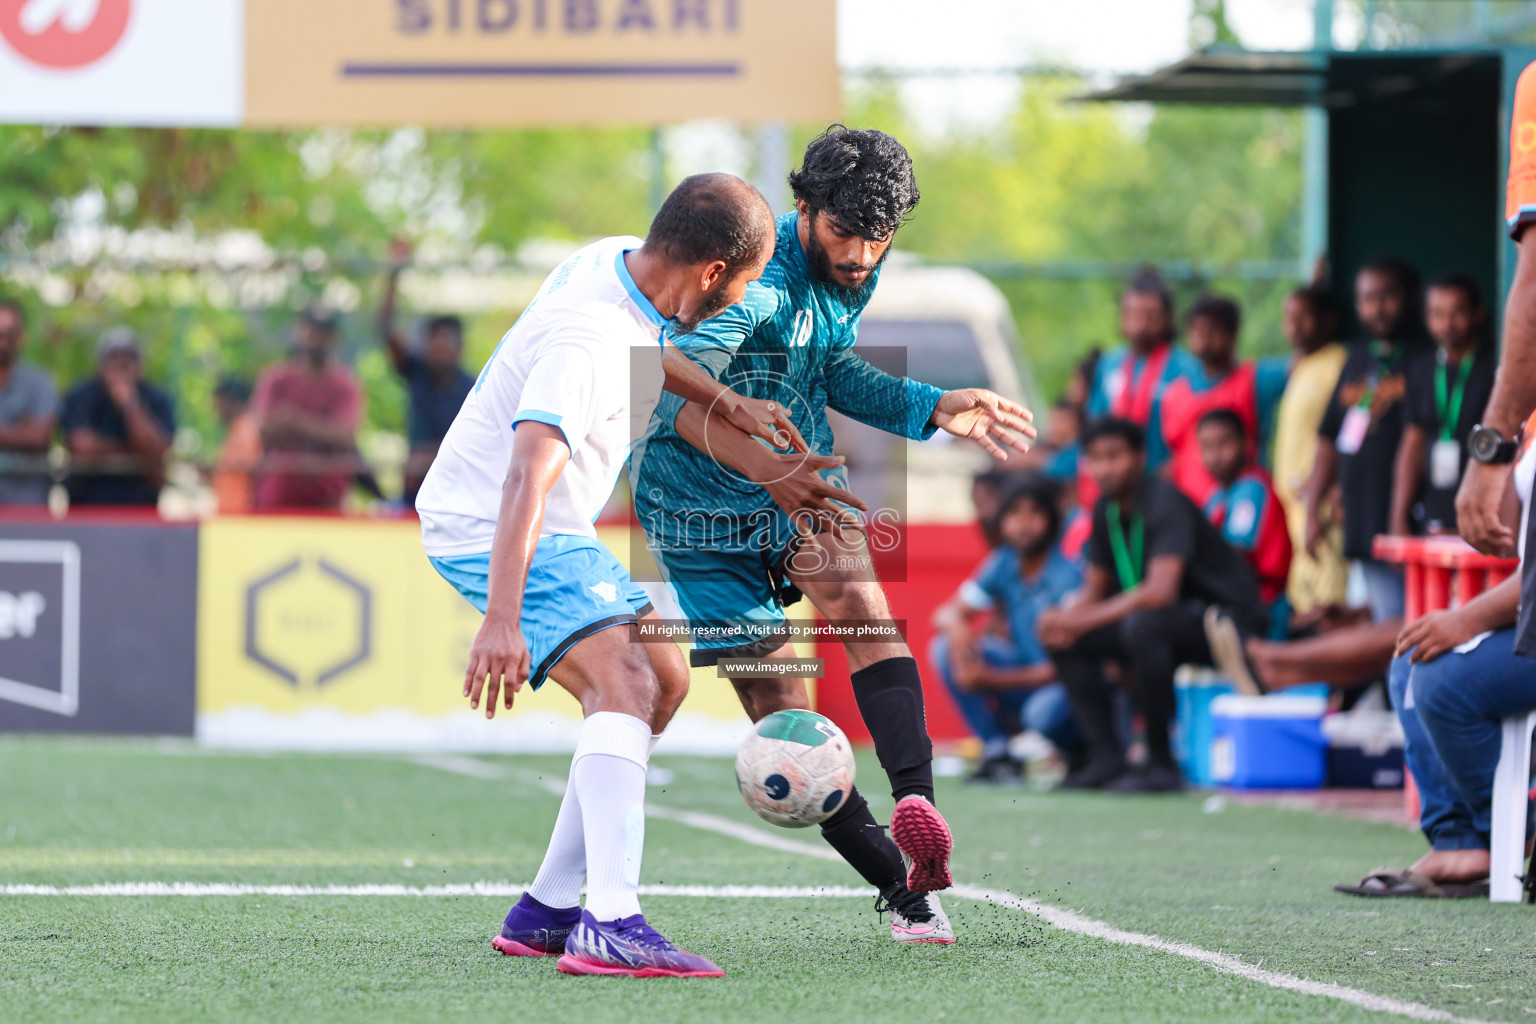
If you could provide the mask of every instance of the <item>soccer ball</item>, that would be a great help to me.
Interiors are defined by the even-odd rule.
[[[850,744],[844,733],[828,719],[811,711],[795,709],[773,713],[760,720],[738,750],[735,767],[738,786],[747,804],[763,819],[782,827],[801,828],[821,823],[837,812],[854,785],[855,765]]]

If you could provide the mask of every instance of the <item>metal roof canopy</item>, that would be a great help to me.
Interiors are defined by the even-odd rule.
[[[1127,78],[1112,86],[1074,97],[1081,101],[1184,103],[1211,105],[1310,106],[1340,109],[1433,85],[1498,51],[1308,51],[1266,52],[1213,47],[1146,75]]]
[[[1375,254],[1390,252],[1415,263],[1426,276],[1450,270],[1469,271],[1501,310],[1513,268],[1513,250],[1503,226],[1501,184],[1508,157],[1507,131],[1516,76],[1536,55],[1529,47],[1472,44],[1453,50],[1439,48],[1351,51],[1251,52],[1225,46],[1198,52],[1163,69],[1076,98],[1080,100],[1223,106],[1307,107],[1322,127],[1309,122],[1303,230],[1317,224],[1315,244],[1301,254],[1298,277],[1305,277],[1316,256],[1326,256],[1334,289],[1345,293],[1358,267]],[[1353,328],[1344,302],[1346,332]]]

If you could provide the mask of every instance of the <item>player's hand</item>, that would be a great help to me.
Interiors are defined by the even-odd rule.
[[[999,460],[1007,460],[1008,454],[1004,446],[1022,453],[1028,451],[1037,434],[1030,410],[987,389],[969,388],[949,391],[941,397],[931,418],[934,425],[954,435],[972,440]]]
[[[1475,548],[1486,554],[1503,557],[1512,557],[1516,550],[1514,531],[1502,520],[1501,509],[1511,470],[1509,465],[1489,465],[1473,460],[1465,471],[1456,499],[1457,524],[1462,537]]]
[[[820,471],[841,466],[847,461],[840,455],[768,454],[763,470],[754,474],[754,479],[790,518],[802,535],[809,535],[818,522],[840,534],[846,528],[859,522],[858,514],[851,510],[868,511],[867,503],[833,481],[822,476]]]
[[[494,718],[499,691],[504,697],[505,708],[512,709],[515,692],[520,690],[530,675],[530,654],[516,621],[488,615],[477,634],[471,648],[469,663],[463,686],[463,696],[468,698],[472,709],[478,708],[483,688],[485,692],[485,711],[487,719]]]
[[[763,439],[779,451],[788,450],[803,453],[809,452],[809,447],[792,421],[790,411],[783,403],[746,397],[732,391],[725,391],[716,402],[716,408],[733,425],[747,434]]]
[[[1431,612],[1408,624],[1399,634],[1394,655],[1399,656],[1412,649],[1410,660],[1415,663],[1429,662],[1476,636],[1476,628],[1463,613],[1463,609]]]

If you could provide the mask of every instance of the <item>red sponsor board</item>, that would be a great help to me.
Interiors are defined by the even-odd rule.
[[[125,34],[132,11],[132,0],[0,0],[0,35],[22,58],[44,67],[61,70],[80,68],[99,61],[113,51]]]
[[[951,596],[989,551],[976,525],[924,524],[909,526],[905,532],[905,544],[899,555],[905,560],[905,581],[885,584],[893,619],[907,621],[907,643],[917,661],[923,678],[929,733],[936,742],[959,740],[970,735],[931,664],[928,650],[934,635],[930,622],[934,610]],[[835,721],[855,743],[870,743],[850,687],[846,654],[841,644],[817,643],[815,656],[825,659],[825,677],[817,682],[816,710]],[[898,574],[882,569],[882,576]],[[793,614],[807,614],[796,607]],[[883,556],[876,554],[877,568]]]

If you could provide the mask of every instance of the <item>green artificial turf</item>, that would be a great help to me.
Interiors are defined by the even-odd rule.
[[[1403,1019],[1221,973],[1189,959],[1058,930],[1022,911],[946,896],[961,941],[952,947],[897,948],[865,898],[738,899],[646,896],[649,919],[684,947],[711,956],[728,971],[723,980],[565,978],[550,961],[503,958],[489,948],[509,900],[495,897],[0,896],[0,1021],[422,1021],[491,1020],[836,1022],[963,1019],[983,1021],[1343,1021]],[[1422,900],[1368,901],[1339,896],[1328,887],[1382,863],[1411,862],[1423,841],[1405,829],[1234,803],[1208,814],[1205,795],[1146,799],[967,788],[945,782],[939,797],[958,839],[954,870],[961,881],[1061,905],[1119,928],[1218,950],[1272,970],[1418,1002],[1467,1018],[1515,1022],[1536,1018],[1536,908]],[[475,778],[393,757],[217,754],[179,744],[0,738],[0,884],[81,885],[122,881],[410,885],[531,879],[559,801],[532,781],[536,774],[564,775],[564,757],[474,758],[503,777]],[[857,885],[849,868],[655,818],[647,829],[645,882],[679,885]],[[650,790],[654,804],[708,813],[819,849],[815,833],[772,830],[741,805],[727,760],[658,758],[674,778]],[[861,760],[863,786],[882,815],[877,766]]]

